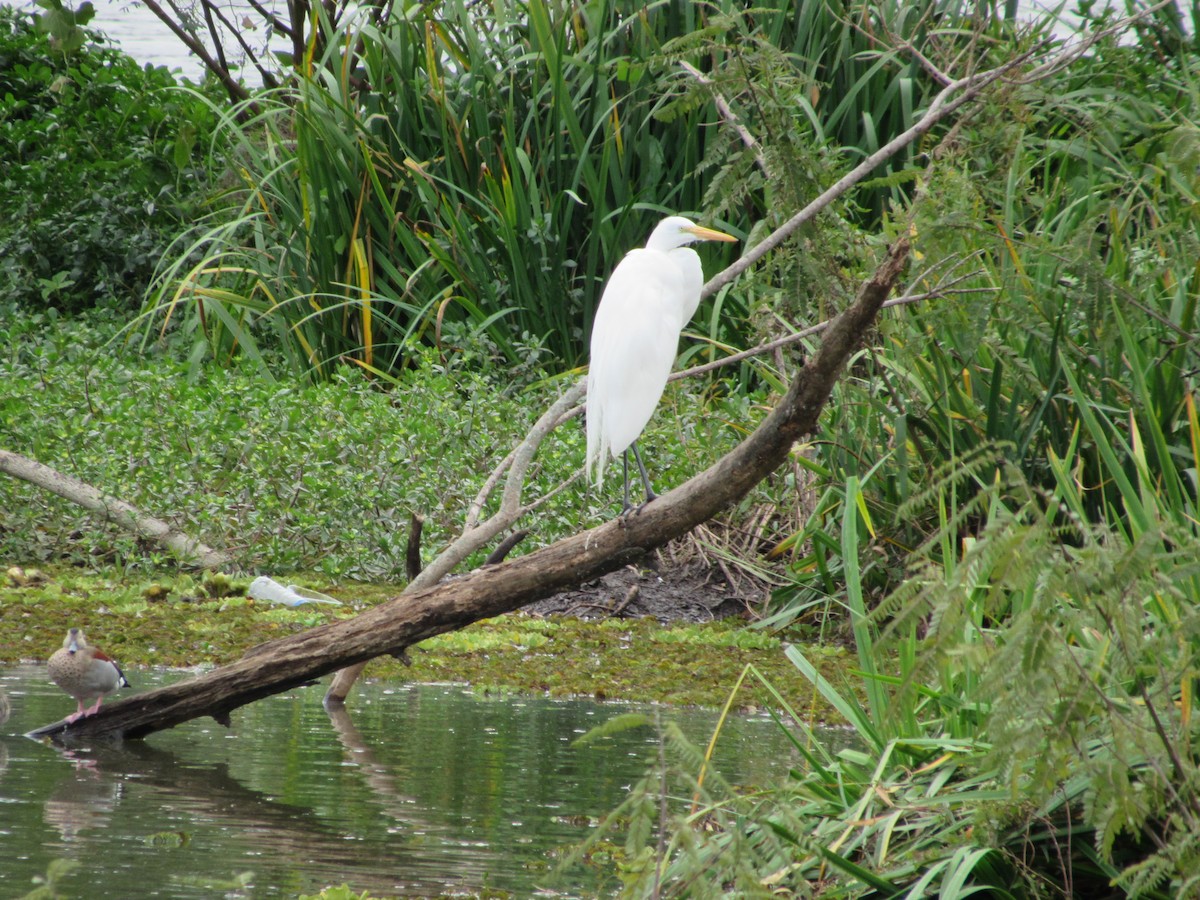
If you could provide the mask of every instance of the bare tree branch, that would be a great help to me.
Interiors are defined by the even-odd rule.
[[[485,546],[503,531],[521,518],[531,508],[520,505],[526,473],[541,443],[565,419],[565,415],[586,392],[586,380],[580,380],[544,412],[518,446],[494,469],[470,506],[462,533],[408,584],[402,596],[435,584],[473,553]],[[365,661],[339,671],[331,683],[325,698],[326,706],[341,704],[366,665]],[[480,524],[479,519],[486,503],[506,471],[507,476],[498,511]],[[536,503],[546,502],[548,495]],[[560,485],[552,494],[566,486]]]
[[[738,134],[744,145],[754,153],[757,165],[764,176],[768,179],[772,177],[761,146],[750,131],[746,127],[721,94],[716,91],[714,82],[687,61],[681,61],[679,65],[703,86],[710,88],[713,101],[723,118]]]
[[[270,28],[291,39],[293,33],[291,28],[286,21],[275,15],[274,12],[268,9],[258,0],[246,0],[249,4],[267,23]]]
[[[1102,40],[1125,31],[1142,20],[1151,16],[1157,11],[1172,4],[1174,0],[1159,0],[1161,1],[1113,22],[1108,26],[1097,31],[1087,32],[1078,35],[1078,40],[1069,42],[1063,50],[1045,62],[1035,67],[1015,81],[1021,84],[1031,83],[1045,78],[1080,58]]]
[[[278,83],[271,71],[263,65],[258,54],[244,37],[241,29],[226,16],[224,12],[210,0],[202,0],[202,4],[205,10],[206,16],[214,15],[232,36],[241,49],[245,59],[253,65],[260,75],[263,85],[267,87],[275,87]],[[211,23],[210,18],[210,32],[213,36],[214,46],[220,50],[220,60],[223,66],[228,67],[219,37],[219,33]]]
[[[586,391],[586,380],[581,379],[544,412],[527,435],[493,471],[470,505],[466,519],[466,531],[478,527],[479,518],[486,503],[506,471],[512,470],[505,484],[504,498],[501,503],[501,509],[513,510],[518,507],[525,473],[542,441],[564,420],[564,414],[574,406]],[[522,480],[513,480],[519,470]]]
[[[918,121],[873,153],[731,265],[708,281],[703,289],[702,296],[708,296],[723,287],[780,244],[896,153],[925,134],[941,121],[975,98],[991,84],[1006,79],[1018,84],[1028,84],[1047,77],[1080,57],[1102,39],[1117,34],[1169,4],[1172,0],[1161,0],[1155,4],[1117,21],[1105,28],[1088,34],[1022,75],[1013,77],[1015,71],[1035,56],[1042,47],[1033,48],[991,69],[948,80]],[[937,80],[950,79],[918,53],[916,57],[924,66],[927,62]],[[916,52],[907,43],[901,48]]]
[[[826,320],[722,358],[674,372],[667,379],[673,381],[692,377],[732,365],[753,357],[764,355],[824,331],[833,320]],[[902,296],[886,301],[880,309],[885,309],[918,303],[952,294],[960,295],[981,293],[996,294],[1000,289],[995,287],[959,288],[954,286],[981,273],[977,270],[946,280],[953,270],[980,254],[975,253],[959,260],[949,269],[941,282],[930,290],[919,293],[908,292]],[[929,274],[949,260],[943,260],[911,279],[915,285],[928,278]]]
[[[201,7],[203,11],[205,22],[216,58],[223,71],[229,71],[230,67],[224,51],[224,43],[218,30],[213,14],[214,10],[211,3],[201,0]]]
[[[236,101],[247,101],[250,97],[248,91],[232,77],[228,69],[223,67],[209,52],[204,44],[180,26],[163,8],[156,0],[142,0],[148,9],[174,33],[192,53],[199,57],[207,69],[219,79],[231,98]]]

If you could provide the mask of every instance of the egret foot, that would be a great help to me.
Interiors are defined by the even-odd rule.
[[[630,517],[639,515],[646,506],[652,501],[657,499],[657,495],[652,495],[646,499],[643,503],[635,505],[626,505],[618,518],[623,525],[627,523]]]

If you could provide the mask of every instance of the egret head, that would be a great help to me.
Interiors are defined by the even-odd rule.
[[[734,237],[712,229],[697,225],[685,217],[679,216],[671,216],[662,220],[655,228],[647,242],[646,248],[664,252],[702,240],[735,241]]]

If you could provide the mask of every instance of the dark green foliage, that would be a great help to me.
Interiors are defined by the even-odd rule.
[[[100,37],[79,27],[87,21],[87,14],[73,16],[53,0],[47,0],[43,29],[34,15],[0,6],[0,298],[15,300],[32,309],[50,306],[69,312],[101,305],[135,308],[172,234],[195,213],[198,188],[208,177],[196,167],[202,158],[194,149],[202,147],[214,121],[202,104],[170,90],[175,80],[165,69],[139,68],[131,58],[107,46]]]
[[[238,135],[246,182],[238,222],[223,218],[201,239],[210,263],[196,272],[173,260],[152,303],[158,313],[185,299],[193,316],[205,315],[208,339],[219,358],[235,339],[244,352],[256,352],[265,336],[251,324],[264,311],[296,369],[323,376],[338,358],[352,357],[371,367],[397,373],[420,341],[455,348],[468,340],[506,364],[523,363],[530,347],[546,346],[564,367],[579,361],[604,275],[624,251],[643,242],[655,220],[668,209],[698,214],[703,189],[694,174],[704,154],[705,107],[667,122],[654,118],[652,105],[669,75],[654,58],[661,41],[701,23],[706,8],[661,6],[632,17],[623,4],[602,2],[573,10],[539,0],[483,6],[456,1],[415,7],[409,16],[377,27],[348,20],[330,46],[324,67],[290,93],[259,101],[268,110],[247,126],[227,123]],[[360,42],[352,73],[337,53]]]

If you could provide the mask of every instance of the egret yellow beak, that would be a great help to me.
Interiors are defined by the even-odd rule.
[[[711,240],[727,242],[732,242],[738,239],[720,231],[697,225],[682,229],[694,235],[699,239],[704,240]]]

